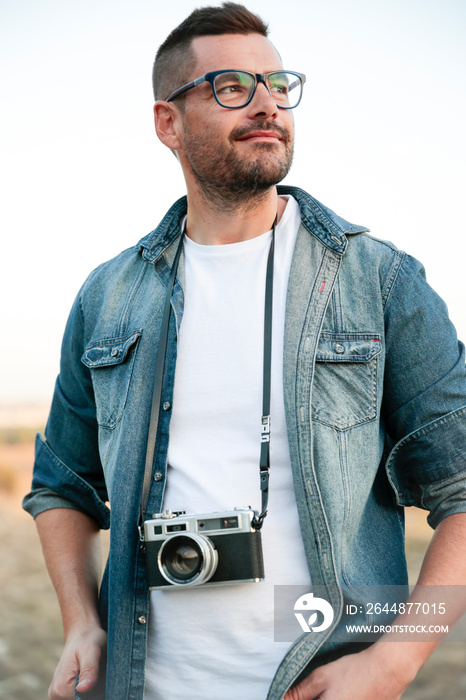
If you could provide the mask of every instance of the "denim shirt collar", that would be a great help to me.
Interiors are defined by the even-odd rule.
[[[342,255],[346,251],[347,243],[347,235],[357,234],[370,231],[367,228],[350,223],[337,215],[304,191],[299,188],[290,186],[277,186],[278,195],[291,195],[298,201],[301,211],[302,223],[309,233],[317,238],[321,243],[334,252]],[[140,240],[138,245],[142,251],[143,258],[149,262],[155,262],[179,235],[182,220],[187,212],[187,199],[186,195],[175,202],[156,229]],[[172,260],[166,260],[170,264]]]

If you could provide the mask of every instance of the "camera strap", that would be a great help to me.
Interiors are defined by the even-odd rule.
[[[261,504],[261,514],[256,511],[252,524],[259,531],[267,514],[267,509],[269,489],[270,457],[270,425],[271,365],[272,341],[272,317],[273,295],[273,279],[275,236],[277,217],[276,215],[273,225],[271,242],[267,261],[264,318],[263,377],[263,394],[261,428],[260,474]]]
[[[275,232],[277,220],[276,215],[272,229],[272,237],[267,261],[265,299],[264,320],[263,384],[263,393],[261,427],[260,476],[260,486],[262,499],[260,515],[256,510],[252,525],[259,531],[267,514],[270,462],[270,404],[271,382],[272,318],[273,286],[273,271]],[[145,519],[151,481],[160,409],[161,398],[171,311],[171,300],[180,257],[183,246],[184,235],[182,234],[174,259],[167,287],[158,348],[148,436],[138,526],[140,540],[144,542],[144,533],[143,524]]]

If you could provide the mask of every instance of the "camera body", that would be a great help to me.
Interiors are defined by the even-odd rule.
[[[258,582],[264,578],[264,571],[261,540],[261,533],[252,526],[254,512],[249,508],[235,508],[234,510],[215,513],[190,515],[168,511],[144,522],[148,585],[150,590],[190,587],[199,585],[208,586],[231,585],[252,582]]]

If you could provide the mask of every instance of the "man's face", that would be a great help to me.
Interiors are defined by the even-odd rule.
[[[238,203],[267,190],[285,177],[290,167],[292,159],[294,130],[291,110],[279,109],[263,84],[259,84],[252,100],[246,107],[238,109],[223,108],[215,100],[209,83],[205,82],[187,93],[183,117],[182,148],[179,154],[188,184],[192,181],[211,199],[216,197],[219,203]],[[264,73],[283,68],[280,59],[271,43],[260,34],[236,35],[229,34],[194,38],[192,46],[196,59],[190,79],[196,78],[209,71],[225,69],[242,69],[256,73]]]

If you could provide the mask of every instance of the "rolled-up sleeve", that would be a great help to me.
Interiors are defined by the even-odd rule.
[[[23,507],[35,517],[44,510],[60,507],[74,508],[90,516],[103,528],[109,528],[110,512],[106,504],[108,499],[98,446],[98,428],[92,382],[89,371],[81,361],[84,350],[84,326],[80,292],[72,308],[63,338],[59,376],[56,383],[51,409],[45,432],[45,441],[39,434],[36,441],[36,452],[31,492],[24,498]]]
[[[396,493],[398,503],[403,506],[414,505],[429,510],[428,522],[434,528],[447,515],[466,511],[466,375],[464,346],[458,341],[455,329],[448,316],[446,305],[427,283],[424,270],[420,263],[409,256],[405,256],[389,294],[386,309],[386,360],[384,386],[383,416],[389,438],[390,451],[386,463],[387,473]]]

